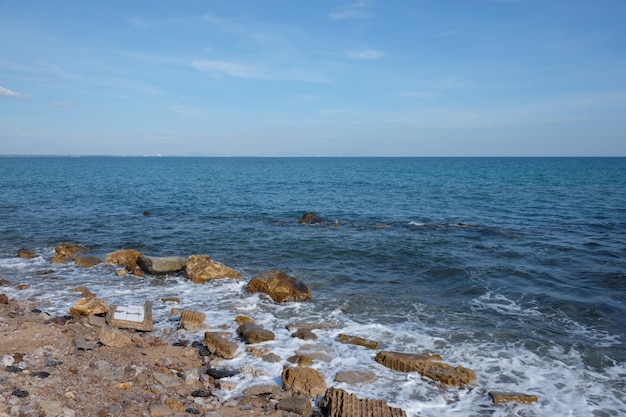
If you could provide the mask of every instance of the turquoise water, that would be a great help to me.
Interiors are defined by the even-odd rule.
[[[46,296],[52,300],[46,307],[51,312],[66,312],[75,299],[65,293],[70,286],[87,285],[101,297],[132,303],[165,295],[184,295],[184,307],[201,309],[227,322],[242,311],[275,330],[300,319],[334,324],[318,334],[338,355],[332,364],[316,364],[331,384],[336,369],[370,368],[381,376],[377,382],[361,387],[345,387],[358,395],[382,397],[416,415],[547,415],[606,416],[625,413],[626,337],[626,158],[228,158],[0,157],[0,277],[33,284],[26,292],[7,289],[14,297]],[[266,269],[282,269],[313,288],[313,301],[297,306],[279,306],[245,292],[244,283],[224,283],[192,287],[182,277],[119,279],[105,265],[86,270],[72,265],[56,266],[54,280],[37,274],[48,268],[55,244],[68,241],[85,244],[96,257],[121,248],[133,248],[153,256],[208,254],[243,273],[246,280]],[[334,343],[335,333],[348,332],[380,341],[386,349],[440,352],[448,362],[472,368],[478,373],[477,387],[460,393],[443,390],[412,376],[398,376],[372,364],[372,354]],[[484,393],[490,389],[522,391],[537,394],[541,400],[537,405],[494,407]],[[272,348],[288,357],[298,342],[279,336]],[[299,225],[298,218],[309,210],[328,220],[319,226]],[[41,256],[32,261],[15,258],[18,247],[34,248]],[[155,304],[155,319],[162,328],[168,327],[167,306]],[[255,366],[269,366],[241,356]]]

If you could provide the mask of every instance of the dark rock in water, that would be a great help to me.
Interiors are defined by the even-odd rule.
[[[60,243],[55,248],[55,256],[51,259],[51,263],[65,263],[69,261],[76,253],[86,251],[87,248],[74,244],[70,243]]]
[[[35,252],[32,250],[25,248],[19,248],[17,252],[18,257],[26,259],[31,259],[36,257],[37,256]]]
[[[378,342],[366,339],[360,337],[342,334],[339,334],[338,339],[339,342],[345,344],[351,344],[361,346],[374,350],[378,349]]]
[[[311,296],[311,291],[309,287],[303,283],[298,281],[294,278],[280,271],[274,270],[268,270],[256,276],[248,283],[247,288],[248,292],[262,292],[268,295],[275,301],[279,303],[294,301],[307,301]]]
[[[368,399],[359,399],[356,395],[348,393],[341,389],[329,388],[320,402],[320,409],[325,417],[343,417],[347,416],[356,417],[406,417],[406,412],[400,408],[390,407],[384,400]]]
[[[215,379],[218,379],[230,377],[237,375],[241,372],[240,371],[231,369],[223,368],[208,368],[206,372],[206,374],[210,376]]]
[[[16,389],[12,391],[12,395],[21,398],[27,397],[29,395],[28,391],[20,389]]]
[[[323,222],[323,219],[318,216],[314,213],[310,212],[307,212],[299,219],[298,223],[303,224],[310,224],[308,225],[317,224]]]
[[[275,335],[273,332],[269,331],[254,323],[247,322],[242,324],[237,331],[240,336],[248,343],[258,343],[271,340],[275,340]]]
[[[86,268],[88,268],[99,264],[102,262],[99,258],[90,256],[88,257],[76,257],[74,261],[76,265]]]
[[[152,212],[148,210],[144,210],[143,213],[144,216],[148,216],[152,215]]]

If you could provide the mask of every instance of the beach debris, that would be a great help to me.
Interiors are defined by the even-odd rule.
[[[104,262],[110,265],[119,265],[124,266],[126,270],[137,276],[143,276],[143,275],[137,264],[137,260],[142,254],[140,251],[132,249],[120,249],[105,255]]]
[[[188,279],[195,283],[204,283],[212,279],[227,278],[231,278],[235,279],[242,278],[241,274],[233,269],[219,262],[215,261],[208,255],[192,255],[187,258],[185,265],[185,274]]]
[[[316,397],[325,393],[327,386],[325,380],[324,375],[315,369],[306,367],[288,367],[283,370],[281,376],[285,390],[287,390],[297,395],[305,395],[309,397]]]
[[[55,248],[55,254],[51,260],[51,263],[66,263],[73,258],[76,253],[82,252],[87,250],[87,248],[71,243],[60,243]]]
[[[88,268],[99,264],[102,262],[99,258],[90,256],[86,257],[75,257],[74,261],[76,265],[86,268]]]
[[[141,331],[152,331],[152,304],[150,301],[146,301],[142,306],[124,306],[112,305],[109,310],[106,317],[108,324],[113,327],[129,329],[133,329]]]
[[[19,248],[17,252],[17,256],[21,258],[27,259],[31,259],[36,257],[38,255],[33,250],[25,248]]]
[[[202,330],[208,327],[204,324],[206,317],[205,313],[188,310],[183,310],[180,319],[179,323],[179,327],[188,331],[194,332]]]
[[[343,334],[338,334],[338,342],[345,344],[351,344],[365,347],[369,349],[376,350],[379,346],[378,342],[366,339],[360,337]]]
[[[341,389],[333,388],[329,388],[326,392],[319,405],[324,417],[406,417],[407,415],[405,411],[399,408],[389,406],[384,400],[368,399],[360,399],[354,394],[350,394]]]
[[[106,314],[108,310],[108,306],[104,300],[91,296],[79,299],[74,306],[70,307],[70,313],[74,316],[88,316],[92,314]]]
[[[522,393],[512,392],[490,391],[489,394],[492,399],[493,403],[499,404],[500,403],[514,402],[521,403],[533,403],[538,401],[538,397],[534,395]]]
[[[238,346],[238,344],[223,337],[219,333],[209,332],[205,332],[204,343],[203,341],[204,346],[208,349],[211,354],[227,359],[231,359],[235,356]]]
[[[464,386],[470,384],[475,381],[476,377],[475,373],[470,369],[460,366],[455,367],[443,362],[441,356],[424,353],[419,354],[385,351],[381,351],[376,354],[375,361],[393,370],[404,372],[410,372],[414,371],[437,382],[450,386]]]
[[[163,257],[157,257],[147,256],[142,254],[137,259],[137,265],[145,272],[154,275],[159,275],[171,273],[177,273],[185,269],[186,258],[177,256]]]
[[[292,302],[296,301],[300,302],[310,299],[312,294],[308,286],[283,272],[275,270],[268,270],[254,277],[247,285],[247,290],[252,293],[257,292],[265,293],[277,303]]]
[[[237,330],[237,332],[246,342],[251,344],[258,343],[275,339],[275,335],[272,331],[267,330],[253,322],[246,322],[241,324]]]
[[[303,224],[309,224],[307,225],[317,224],[323,222],[324,220],[314,213],[312,212],[305,212],[299,220],[298,223]]]

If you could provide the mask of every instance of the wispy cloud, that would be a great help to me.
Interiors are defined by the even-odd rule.
[[[0,86],[0,97],[4,97],[21,98],[23,99],[27,98],[31,98],[29,97],[31,96],[20,93],[11,90],[4,87]]]
[[[358,0],[358,1],[333,9],[328,15],[329,18],[333,20],[360,19],[369,18],[371,15],[370,9],[373,7],[373,2],[369,0]]]
[[[268,78],[258,69],[249,65],[231,61],[209,60],[195,60],[191,65],[195,68],[202,71],[213,73],[216,75],[222,75],[220,74],[241,78],[254,78],[259,79]]]
[[[353,59],[372,60],[376,60],[381,58],[386,55],[382,52],[377,50],[371,49],[365,49],[363,50],[350,50],[345,52],[344,55],[347,58]]]

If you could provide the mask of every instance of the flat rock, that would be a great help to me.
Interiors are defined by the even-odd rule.
[[[225,265],[212,259],[207,255],[193,255],[187,258],[185,266],[185,274],[188,279],[195,283],[204,283],[212,279],[229,278],[237,279],[242,277],[240,273]]]
[[[301,397],[290,397],[279,400],[276,406],[278,410],[281,410],[295,413],[301,416],[307,417],[311,415],[312,409],[311,401],[307,398]]]
[[[145,272],[154,275],[159,275],[179,272],[185,269],[186,258],[177,256],[167,257],[156,257],[141,255],[137,259],[137,265]]]
[[[476,377],[475,373],[470,369],[460,366],[454,367],[441,361],[440,355],[418,354],[403,353],[397,352],[381,351],[376,354],[375,361],[391,369],[403,372],[417,372],[424,376],[442,384],[452,386],[464,386],[470,384],[475,381]]]
[[[390,407],[384,400],[368,399],[359,399],[356,395],[348,393],[342,389],[330,388],[329,387],[319,405],[324,417],[407,417],[406,412],[400,408]]]
[[[291,337],[297,338],[305,340],[317,340],[317,335],[311,331],[306,329],[298,329],[298,330],[291,334]]]
[[[341,371],[336,373],[334,380],[335,382],[344,383],[351,385],[360,385],[367,384],[373,382],[378,379],[375,373],[370,371],[358,371]]]
[[[534,395],[522,393],[513,392],[490,391],[489,394],[495,404],[502,403],[513,402],[522,403],[533,403],[538,401],[538,397]]]
[[[235,355],[238,348],[238,344],[223,337],[219,333],[205,332],[204,345],[211,353],[217,356],[227,359],[232,359]]]
[[[268,384],[264,385],[258,385],[246,388],[244,391],[244,396],[248,397],[253,396],[272,394],[281,391],[282,388],[278,385],[272,384]]]
[[[312,292],[308,286],[283,272],[275,270],[268,270],[254,277],[247,285],[247,290],[252,293],[257,292],[261,292],[267,294],[274,301],[280,303],[297,301],[298,302],[305,301],[311,298]]]
[[[338,339],[339,342],[345,344],[351,344],[361,346],[374,350],[378,349],[378,342],[366,339],[360,337],[342,334],[339,334]]]
[[[120,348],[128,346],[132,344],[132,340],[129,335],[118,330],[113,328],[107,327],[102,327],[98,335],[99,340],[102,344],[106,346]]]
[[[75,257],[74,261],[76,265],[86,268],[92,267],[101,263],[102,262],[99,258],[90,256],[86,257]]]

